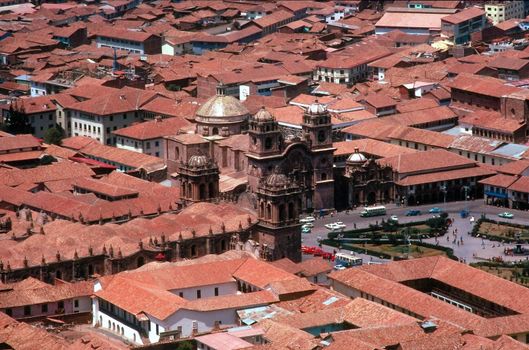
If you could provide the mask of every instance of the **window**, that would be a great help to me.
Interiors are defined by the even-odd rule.
[[[156,324],[156,335],[159,335],[159,326],[160,325]]]
[[[197,299],[200,299],[201,297],[201,290],[197,290],[196,295],[197,295]]]
[[[76,299],[74,301],[74,307],[77,308],[79,307],[79,301],[80,300]]]
[[[269,137],[268,136],[265,140],[265,149],[268,150],[272,148],[272,139]]]
[[[219,291],[218,287],[215,287],[214,290],[214,295],[217,296],[219,295]]]
[[[58,304],[58,309],[64,309],[64,301],[59,301]]]
[[[24,306],[24,316],[30,316],[31,314],[31,307],[29,306]]]
[[[48,311],[48,304],[42,304],[41,307],[41,312],[43,313],[47,313]]]
[[[6,310],[5,308],[5,313],[9,316],[11,317],[12,315],[12,310],[11,308],[7,308]]]
[[[155,147],[159,147],[159,141],[155,141]]]
[[[146,149],[150,149],[150,142],[146,142]]]
[[[325,141],[326,139],[326,135],[324,130],[320,130],[318,133],[318,141],[321,143]]]
[[[183,298],[184,296],[183,297],[183,292],[179,292],[179,297]]]

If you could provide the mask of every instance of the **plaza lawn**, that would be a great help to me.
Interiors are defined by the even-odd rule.
[[[529,277],[524,277],[522,274],[523,269],[518,267],[519,268],[513,267],[501,267],[481,266],[473,266],[489,273],[524,286],[529,286]]]
[[[516,233],[521,233],[521,239],[529,239],[529,227],[526,229],[522,229],[518,227],[500,223],[485,222],[481,222],[478,233],[483,234],[500,237],[504,237],[514,239]]]
[[[392,257],[403,257],[407,255],[408,249],[407,245],[378,244],[377,244],[365,243],[367,244],[352,244],[353,247],[361,249],[366,249],[372,252],[376,252],[386,254]],[[444,251],[411,244],[409,248],[409,255],[414,258],[427,257],[432,256],[443,255],[447,255]]]

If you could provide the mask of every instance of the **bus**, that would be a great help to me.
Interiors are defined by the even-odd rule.
[[[359,266],[363,264],[363,259],[359,257],[352,255],[353,254],[339,252],[335,254],[335,269],[337,267],[336,266],[345,267]]]
[[[361,211],[360,216],[363,217],[368,217],[375,216],[386,215],[386,208],[383,206],[375,206],[373,207],[365,207],[364,210]]]

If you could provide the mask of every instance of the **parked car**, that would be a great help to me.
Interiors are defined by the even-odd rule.
[[[314,227],[314,224],[311,222],[307,222],[309,223],[305,223],[301,226],[303,227],[307,227],[312,228]]]
[[[408,216],[416,216],[421,215],[421,211],[420,210],[412,209],[413,210],[408,210],[405,215]]]
[[[315,221],[315,218],[311,216],[307,216],[307,217],[300,219],[299,222],[303,224],[307,223],[311,223]]]
[[[430,213],[441,213],[442,211],[441,209],[437,207],[434,207],[430,209],[429,212]]]
[[[302,226],[301,231],[304,235],[305,234],[311,233],[311,229],[310,227],[306,227]]]
[[[461,218],[467,218],[469,214],[469,211],[467,210],[462,210],[460,213]]]
[[[302,252],[305,254],[312,254],[316,251],[317,247],[314,247],[302,246]]]
[[[326,228],[333,231],[345,229],[346,225],[342,223],[344,222],[333,222],[335,223],[330,223],[325,225]]]
[[[346,268],[345,266],[338,264],[339,265],[335,265],[334,268],[336,270],[345,270]]]
[[[503,213],[498,214],[499,217],[509,219],[511,219],[515,216],[511,213],[507,212],[503,212]]]
[[[396,222],[400,221],[399,220],[397,215],[390,215],[392,216],[388,219],[395,222]]]

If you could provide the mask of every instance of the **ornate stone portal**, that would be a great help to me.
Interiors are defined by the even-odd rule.
[[[394,199],[395,187],[393,179],[393,172],[391,167],[382,166],[373,159],[368,159],[356,148],[354,153],[350,155],[346,162],[345,176],[348,182],[348,207],[352,208],[356,206],[363,206],[390,202]]]

